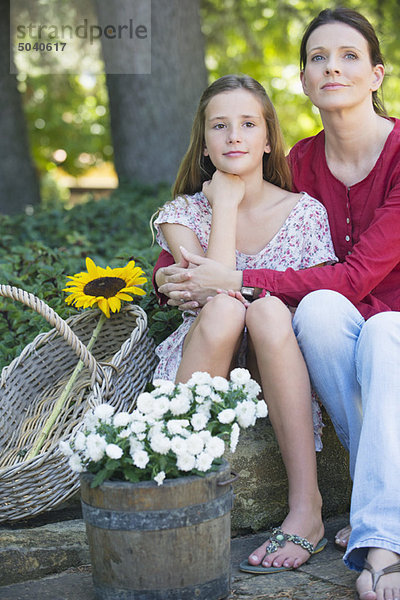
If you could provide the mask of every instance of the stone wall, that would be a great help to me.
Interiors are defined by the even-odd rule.
[[[226,453],[226,459],[230,462],[232,470],[238,473],[239,478],[233,485],[235,494],[234,507],[232,511],[232,532],[236,534],[269,529],[269,527],[279,525],[287,514],[287,495],[288,491],[286,473],[272,427],[268,419],[260,419],[254,427],[241,431],[241,437],[235,454]],[[317,454],[318,474],[320,490],[323,498],[323,518],[346,513],[349,509],[351,486],[348,464],[348,455],[339,442],[329,417],[323,412],[325,426],[323,432],[323,450]]]

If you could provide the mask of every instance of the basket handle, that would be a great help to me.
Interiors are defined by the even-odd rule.
[[[31,308],[44,317],[59,333],[74,351],[88,369],[97,382],[101,383],[103,378],[101,376],[101,369],[94,357],[65,321],[50,307],[45,302],[34,295],[19,288],[12,286],[0,284],[0,296],[6,297],[20,302]]]

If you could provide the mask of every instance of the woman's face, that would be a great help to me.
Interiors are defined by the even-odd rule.
[[[368,103],[372,106],[372,92],[377,90],[381,85],[384,74],[384,69],[383,65],[372,66],[367,41],[362,34],[347,24],[336,22],[323,25],[312,32],[307,43],[307,60],[305,68],[301,75],[304,92],[321,111],[337,111]]]
[[[255,95],[243,88],[218,94],[211,99],[205,111],[205,140],[204,155],[209,157],[216,168],[227,173],[240,175],[242,176],[261,169],[262,174],[262,160],[264,153],[270,151],[267,138],[267,129],[261,103]]]

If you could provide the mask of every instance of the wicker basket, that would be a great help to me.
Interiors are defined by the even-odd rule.
[[[154,342],[147,336],[147,316],[140,307],[130,304],[125,305],[120,312],[112,315],[104,324],[91,354],[86,347],[101,314],[99,310],[87,310],[64,321],[50,307],[33,295],[13,287],[0,285],[0,295],[20,301],[37,311],[55,328],[39,335],[1,373],[0,398],[0,521],[13,521],[36,515],[54,507],[74,494],[79,487],[79,476],[70,470],[66,459],[57,448],[60,439],[67,440],[81,423],[83,415],[91,407],[106,401],[119,409],[130,410],[152,376],[157,360],[154,351]],[[71,393],[38,456],[26,461],[24,457],[35,441],[63,388],[77,363],[77,356],[82,359],[86,367]]]

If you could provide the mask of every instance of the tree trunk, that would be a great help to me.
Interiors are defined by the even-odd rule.
[[[200,25],[199,0],[151,0],[151,74],[110,74],[115,64],[103,45],[110,105],[111,125],[115,157],[115,167],[121,182],[141,181],[146,183],[173,182],[180,162],[188,145],[193,118],[200,95],[207,84],[207,75],[204,59],[204,46]],[[121,57],[124,47],[121,39],[110,48]],[[105,0],[98,0],[99,19],[104,25],[107,15],[101,11]],[[127,22],[127,13],[117,15],[119,22]],[[124,12],[121,4],[118,12]]]
[[[7,214],[14,214],[22,211],[26,206],[38,204],[40,200],[38,179],[30,153],[25,121],[20,93],[17,88],[16,76],[10,72],[10,27],[9,0],[0,0],[0,129],[1,133],[0,140],[0,213]]]

